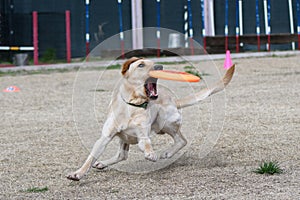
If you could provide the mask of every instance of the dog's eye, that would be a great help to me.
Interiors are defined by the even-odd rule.
[[[145,66],[146,65],[142,63],[137,66],[140,68],[141,68]]]

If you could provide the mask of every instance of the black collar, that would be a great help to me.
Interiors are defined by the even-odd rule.
[[[142,108],[147,109],[148,103],[147,101],[139,105],[135,104],[134,104],[127,102],[126,103],[132,106],[138,107]]]
[[[136,104],[130,103],[125,101],[123,97],[122,96],[123,101],[129,105],[136,107],[147,109],[148,103],[150,102],[147,101],[143,103],[138,105]]]

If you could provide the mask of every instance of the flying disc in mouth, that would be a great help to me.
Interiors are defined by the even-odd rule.
[[[199,82],[200,80],[200,78],[199,77],[189,73],[185,72],[169,70],[154,70],[149,72],[149,75],[152,77],[160,79],[169,80],[185,82]]]

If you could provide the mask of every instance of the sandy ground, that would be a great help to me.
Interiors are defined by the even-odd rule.
[[[5,76],[0,78],[1,91],[0,144],[0,199],[204,199],[300,199],[300,193],[300,55],[288,57],[275,57],[234,59],[237,66],[236,73],[231,83],[225,91],[193,107],[183,110],[183,122],[182,131],[190,142],[173,160],[154,163],[144,161],[142,153],[134,146],[130,151],[129,160],[102,171],[93,170],[79,182],[72,182],[64,177],[77,168],[84,162],[92,145],[99,135],[107,113],[107,105],[120,77],[119,70],[99,71],[89,71],[13,76]],[[205,68],[205,72],[211,74],[197,85],[164,81],[160,81],[161,87],[167,88],[171,95],[181,96],[199,89],[218,77],[208,62],[197,63]],[[261,162],[270,160],[277,161],[284,170],[284,174],[274,175],[259,175],[252,172]],[[167,136],[153,136],[154,148],[158,151],[171,143]],[[15,93],[3,93],[2,89],[11,85],[17,85],[22,91]],[[33,193],[26,190],[35,187],[42,188],[47,187],[49,191]],[[223,60],[214,61],[220,74],[224,73],[222,66]],[[104,156],[109,157],[115,151],[113,142]],[[165,68],[176,68],[180,67],[166,64]]]

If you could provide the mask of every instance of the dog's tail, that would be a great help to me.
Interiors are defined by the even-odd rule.
[[[200,101],[205,99],[211,95],[220,91],[224,89],[228,84],[231,80],[234,73],[235,67],[235,65],[234,65],[229,69],[228,69],[222,80],[221,80],[213,87],[204,89],[199,92],[188,96],[181,99],[176,100],[177,109],[178,108],[182,108],[190,106],[195,104]]]

